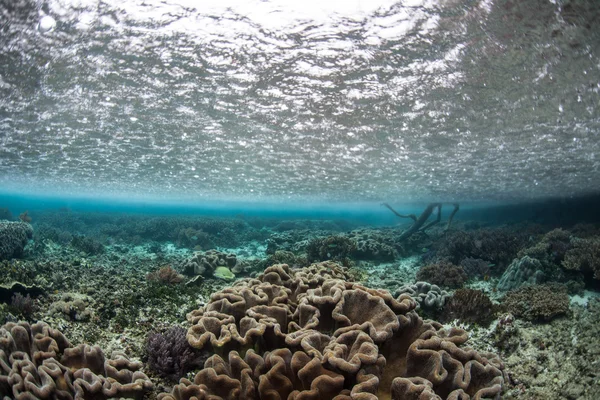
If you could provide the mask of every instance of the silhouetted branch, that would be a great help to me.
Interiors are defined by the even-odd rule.
[[[424,231],[434,225],[439,223],[441,221],[442,203],[430,203],[418,218],[413,214],[405,215],[397,213],[388,203],[383,203],[381,204],[389,209],[397,216],[401,218],[410,218],[415,221],[412,226],[407,229],[400,235],[399,240],[406,239],[418,231]],[[449,218],[446,228],[446,231],[450,226],[452,221],[459,208],[458,203],[454,203],[454,208]],[[437,218],[427,224],[425,224],[428,219],[437,207]]]

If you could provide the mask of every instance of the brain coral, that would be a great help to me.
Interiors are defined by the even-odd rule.
[[[152,384],[146,375],[139,371],[141,363],[129,361],[122,353],[113,353],[113,359],[106,359],[100,347],[83,344],[73,347],[61,332],[53,329],[44,323],[28,324],[22,323],[8,323],[0,327],[0,394],[11,394],[14,399],[104,399],[119,397],[130,398],[141,398],[144,393],[152,389]]]
[[[388,291],[371,289],[347,281],[343,270],[334,263],[319,263],[297,271],[284,264],[271,266],[256,279],[246,280],[213,295],[206,306],[189,314],[188,318],[192,324],[186,337],[192,346],[214,353],[193,381],[182,379],[170,394],[158,395],[161,400],[204,399],[303,399],[328,400],[357,399],[361,400],[390,399],[433,399],[437,398],[460,399],[499,398],[503,384],[503,365],[496,356],[479,353],[463,345],[469,336],[463,329],[454,328],[447,330],[437,323],[423,320],[415,313],[416,301],[406,294],[393,298]]]
[[[0,221],[0,260],[21,257],[24,248],[28,241],[33,235],[33,229],[28,223],[20,222]]]

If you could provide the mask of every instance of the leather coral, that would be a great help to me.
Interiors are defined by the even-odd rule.
[[[256,279],[248,280],[213,295],[210,302],[203,308],[187,315],[192,324],[187,336],[189,343],[196,348],[211,350],[214,354],[192,381],[182,379],[171,394],[159,395],[161,400],[210,399],[294,399],[335,400],[350,399],[363,400],[416,398],[423,399],[460,399],[499,398],[504,380],[502,362],[494,355],[482,354],[463,346],[469,336],[463,329],[444,329],[438,322],[422,320],[415,312],[416,301],[408,295],[392,296],[387,291],[372,289],[347,281],[342,270],[330,262],[311,265],[307,270],[293,270],[284,264],[270,267]]]
[[[123,354],[115,352],[112,359],[107,359],[100,348],[83,344],[73,347],[61,332],[41,322],[31,325],[24,322],[8,323],[0,327],[0,393],[9,394],[16,399],[105,399],[117,397],[128,398],[142,398],[145,392],[150,391],[153,385],[146,375],[139,371],[142,367],[141,363],[131,361]]]

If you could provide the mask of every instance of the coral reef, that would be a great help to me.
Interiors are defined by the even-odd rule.
[[[539,260],[529,257],[527,255],[519,259],[515,259],[506,270],[501,277],[497,285],[497,289],[505,291],[516,289],[524,285],[541,284],[547,281],[548,277],[544,272],[542,264]]]
[[[71,241],[71,245],[89,255],[97,255],[103,253],[105,249],[103,244],[95,238],[89,236],[79,235],[74,235]]]
[[[182,269],[185,275],[202,275],[210,277],[221,267],[229,270],[230,272],[235,269],[238,262],[236,255],[225,253],[215,250],[211,250],[204,252],[197,252],[189,259],[182,264]],[[222,276],[226,275],[223,269],[220,269],[219,275]]]
[[[16,292],[11,299],[10,308],[17,313],[25,317],[30,317],[34,310],[35,305],[33,300],[30,295],[24,296],[20,293]]]
[[[20,222],[0,221],[0,260],[7,260],[13,258],[17,258],[22,256],[24,248],[27,243],[33,236],[33,229],[27,222]]]
[[[419,281],[414,284],[401,286],[395,293],[395,296],[399,296],[406,293],[416,300],[420,308],[432,310],[438,310],[442,309],[446,301],[451,296],[447,291],[443,290],[438,286],[427,282]]]
[[[178,273],[170,266],[164,266],[155,271],[148,274],[147,276],[147,280],[157,282],[168,284],[176,284],[180,283],[184,280],[184,276]]]
[[[78,321],[89,321],[93,315],[93,311],[88,307],[92,300],[87,296],[77,294],[63,293],[60,300],[53,302],[48,310],[48,315],[59,315],[67,319]]]
[[[522,318],[533,321],[548,321],[558,316],[566,314],[569,310],[569,297],[567,293],[567,289],[564,285],[552,284],[544,284],[546,285],[525,286],[507,293],[502,303],[504,308],[516,316]]]
[[[193,380],[182,379],[170,394],[159,395],[159,399],[221,398],[228,399],[345,399],[358,398],[368,400],[383,398],[397,399],[442,396],[446,398],[474,398],[499,396],[504,382],[502,363],[493,354],[481,354],[462,345],[468,340],[468,334],[460,328],[443,329],[437,322],[424,321],[415,313],[416,303],[408,294],[395,299],[386,290],[374,290],[348,281],[343,270],[334,263],[319,263],[296,271],[284,264],[271,266],[255,279],[246,280],[212,295],[209,304],[187,315],[192,325],[186,337],[193,347],[214,353]]]
[[[501,317],[494,332],[490,335],[493,339],[493,345],[503,353],[503,359],[510,374],[514,386],[501,398],[506,399],[551,399],[592,400],[600,398],[600,370],[597,363],[600,358],[600,347],[597,342],[600,335],[600,298],[592,296],[585,305],[571,305],[572,313],[542,324],[510,318],[510,313]]]
[[[573,239],[573,248],[567,251],[561,265],[568,270],[573,270],[593,274],[594,279],[600,279],[600,236],[596,236],[585,239]]]
[[[496,228],[494,229],[480,229],[472,231],[451,231],[439,241],[434,244],[435,255],[439,259],[447,259],[456,264],[460,264],[463,259],[468,258],[473,258],[482,259],[497,265],[494,269],[497,273],[502,273],[504,268],[515,258],[519,250],[521,250],[527,242],[527,236],[525,232],[519,232],[512,229],[504,228]]]
[[[490,262],[480,259],[469,257],[464,259],[460,263],[460,265],[470,279],[484,279],[490,275],[493,266]]]
[[[16,399],[82,399],[86,398],[105,399],[118,397],[133,398],[142,398],[143,394],[151,390],[153,385],[146,375],[141,372],[141,363],[131,361],[122,353],[113,353],[112,359],[107,359],[100,348],[83,344],[73,347],[60,331],[51,328],[45,323],[30,324],[23,323],[8,323],[0,327],[0,392]]]
[[[147,357],[147,362],[150,369],[162,377],[176,382],[188,372],[196,368],[203,366],[208,357],[207,353],[199,351],[190,346],[186,339],[186,330],[178,326],[172,326],[163,333],[154,332],[149,335],[145,344],[145,350]]]
[[[466,282],[468,278],[463,268],[446,261],[443,261],[426,265],[420,268],[420,269],[417,273],[416,277],[418,281],[425,281],[442,287],[453,288],[457,288],[462,286]]]
[[[496,308],[488,296],[483,291],[465,288],[461,288],[456,291],[445,304],[443,316],[446,321],[450,321],[457,319],[463,323],[474,324],[478,324],[482,326],[488,326],[490,322],[494,319]]]
[[[362,235],[354,239],[356,243],[355,248],[352,254],[355,258],[380,261],[394,261],[399,255],[398,251],[393,247],[373,237],[366,237]]]
[[[346,260],[356,249],[356,243],[347,237],[339,235],[335,235],[322,238],[315,238],[310,240],[306,248],[307,258],[309,262],[314,262],[330,260]]]

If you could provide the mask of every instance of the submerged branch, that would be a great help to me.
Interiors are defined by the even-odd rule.
[[[434,225],[439,223],[441,221],[442,203],[430,203],[418,218],[413,214],[404,215],[397,212],[387,203],[383,203],[381,204],[389,209],[397,216],[401,218],[410,218],[415,221],[412,226],[407,229],[400,235],[399,240],[403,240],[406,239],[418,231],[424,231]],[[454,208],[449,217],[447,225],[445,229],[449,229],[452,221],[459,208],[459,204],[455,202]],[[437,207],[437,218],[429,223],[425,224],[428,219]]]

